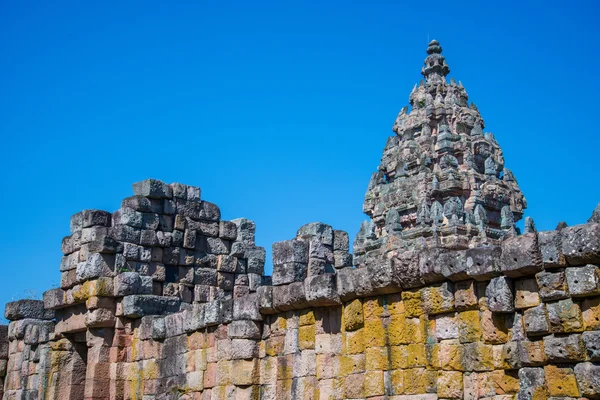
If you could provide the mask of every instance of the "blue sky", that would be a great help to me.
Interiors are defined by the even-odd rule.
[[[561,219],[572,225],[585,222],[600,199],[598,171],[600,84],[598,76],[599,9],[595,2],[501,2],[496,6],[475,2],[340,2],[231,2],[30,2],[0,1],[0,135],[4,193],[0,199],[4,225],[0,232],[0,304],[27,295],[26,289],[40,293],[59,282],[60,244],[69,229],[69,216],[84,208],[115,210],[131,192],[131,183],[150,177],[200,186],[203,198],[219,205],[226,220],[244,216],[257,222],[257,242],[269,250],[273,242],[290,238],[302,224],[320,220],[355,235],[363,218],[362,203],[369,177],[376,168],[396,114],[403,107],[414,84],[418,82],[428,38],[440,40],[453,77],[461,80],[505,152],[506,166],[513,171],[530,205],[526,214],[533,217],[539,229],[553,229]]]

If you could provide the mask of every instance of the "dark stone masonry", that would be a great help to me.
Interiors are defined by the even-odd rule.
[[[5,315],[11,324],[0,327],[0,373],[4,399],[26,400],[59,399],[380,399],[403,400],[465,399],[507,400],[512,399],[600,399],[600,204],[587,223],[538,232],[532,219],[526,217],[522,233],[515,226],[528,206],[513,174],[505,165],[502,151],[493,134],[484,132],[485,122],[461,83],[445,79],[450,70],[437,40],[430,42],[422,72],[425,80],[415,86],[394,124],[378,168],[368,184],[363,210],[370,219],[363,222],[350,250],[349,234],[318,221],[300,227],[295,238],[273,244],[273,276],[264,276],[265,249],[255,243],[255,223],[246,219],[222,221],[219,206],[203,199],[200,188],[150,179],[133,184],[133,196],[124,199],[118,211],[83,210],[70,219],[70,235],[62,240],[61,287],[45,292],[43,301],[23,300],[7,304]]]

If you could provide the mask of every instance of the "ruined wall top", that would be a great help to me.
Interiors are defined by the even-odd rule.
[[[521,219],[527,203],[512,172],[506,168],[502,151],[493,134],[484,132],[484,122],[476,106],[468,103],[468,96],[464,87],[452,79],[448,84],[445,77],[450,71],[438,42],[434,40],[429,45],[422,73],[426,80],[413,88],[409,98],[410,104],[401,110],[393,126],[394,135],[388,139],[378,170],[371,177],[362,210],[372,219],[363,224],[355,242],[355,255],[362,255],[373,249],[381,248],[385,249],[439,247],[463,249],[483,244],[497,244],[502,237],[515,233],[515,222]]]

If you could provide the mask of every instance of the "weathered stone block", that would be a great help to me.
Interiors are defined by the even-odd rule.
[[[500,260],[501,272],[507,276],[512,277],[517,277],[535,274],[543,269],[542,259],[537,238],[537,234],[533,233],[529,233],[518,236],[511,237],[502,241],[502,254]]]
[[[499,246],[492,246],[488,247],[479,247],[466,250],[467,266],[467,275],[472,278],[479,281],[486,281],[500,274],[500,268],[498,264],[502,251]]]
[[[140,318],[147,315],[162,315],[179,311],[180,299],[173,297],[167,297],[152,295],[131,295],[123,297],[122,303],[123,315],[129,318]]]
[[[260,323],[256,321],[244,320],[234,320],[227,326],[228,332],[228,336],[233,339],[252,339],[257,340],[261,338],[261,327]]]
[[[572,267],[566,268],[565,272],[570,294],[574,297],[588,296],[592,296],[600,294],[600,276],[598,267],[594,265],[588,265],[581,267]]]
[[[137,182],[133,184],[133,190],[135,195],[140,196],[156,199],[168,198],[172,198],[173,194],[172,188],[168,185],[161,181],[153,179],[148,179],[143,181]]]
[[[301,263],[305,264],[308,263],[308,254],[309,246],[307,242],[300,240],[290,240],[274,243],[272,247],[273,257],[273,265],[275,266],[290,263]]]
[[[426,314],[440,314],[454,311],[454,299],[453,284],[450,282],[443,282],[442,284],[426,287],[421,290],[422,302],[422,308]]]
[[[526,340],[518,341],[519,347],[519,356],[521,365],[530,367],[535,366],[542,366],[547,363],[547,359],[544,350],[544,344],[542,339],[537,340],[533,341]]]
[[[562,240],[562,249],[568,264],[573,266],[584,265],[589,263],[596,264],[600,263],[600,224],[592,223],[573,226],[561,230]]]
[[[257,292],[259,302],[259,309],[262,314],[272,314],[277,312],[273,304],[273,287],[265,285],[258,287]]]
[[[589,298],[584,300],[582,304],[582,309],[583,321],[585,330],[596,330],[600,328],[600,296],[595,298]]]
[[[420,287],[424,285],[424,280],[421,274],[419,266],[419,253],[416,251],[403,251],[392,258],[392,263],[394,274],[394,281],[398,283],[403,289],[408,289]]]
[[[575,375],[572,367],[568,366],[561,366],[549,365],[544,367],[546,385],[549,395],[555,397],[579,397],[579,391]]]
[[[545,383],[545,376],[543,368],[521,368],[518,373],[520,384],[520,388],[517,396],[517,400],[547,399],[547,389]]]
[[[306,279],[307,273],[307,264],[303,263],[293,262],[282,264],[274,264],[273,267],[272,282],[274,286],[283,285],[288,284],[294,282],[302,282]]]
[[[11,321],[14,321],[24,319],[36,319],[49,320],[54,318],[54,310],[46,310],[44,307],[44,301],[25,299],[7,303],[5,310],[5,318]]]
[[[600,361],[600,331],[590,331],[588,332],[583,332],[582,337],[583,342],[586,353],[589,360],[594,361]]]
[[[566,266],[566,260],[562,250],[562,236],[560,232],[555,230],[556,231],[543,231],[538,233],[538,241],[542,257],[542,261],[545,268],[563,267]]]
[[[560,336],[555,335],[545,336],[544,339],[544,349],[546,356],[550,362],[572,362],[583,361],[585,357],[580,333]]]
[[[547,317],[546,306],[545,304],[541,304],[537,306],[524,311],[524,319],[525,330],[528,335],[544,335],[550,332],[550,327],[549,322]]]
[[[297,238],[306,239],[304,240],[316,239],[324,244],[328,246],[333,246],[333,230],[331,226],[324,224],[320,222],[313,222],[315,223],[310,223],[303,226],[299,229],[296,235]]]
[[[258,357],[258,343],[254,340],[242,338],[232,339],[231,356],[232,360],[253,359]]]
[[[540,302],[540,297],[538,288],[536,280],[533,278],[529,278],[527,279],[520,279],[515,281],[515,290],[516,294],[515,299],[515,309],[521,309],[528,308],[537,306]]]
[[[565,272],[561,271],[552,272],[548,271],[543,271],[536,274],[536,279],[539,289],[539,293],[542,300],[546,302],[548,301],[564,299],[569,297],[569,296]]]
[[[468,281],[461,281],[455,283],[455,305],[457,310],[466,310],[470,309],[477,308],[478,304],[478,297],[476,291],[477,287],[474,280],[470,280]]]
[[[577,364],[574,369],[578,385],[580,389],[580,395],[592,398],[600,398],[600,365],[587,362]]]
[[[515,308],[514,303],[514,294],[513,283],[511,279],[503,276],[501,277],[493,278],[488,285],[486,289],[486,296],[489,310],[493,312],[514,312]]]
[[[347,267],[341,269],[337,271],[337,291],[339,296],[342,301],[348,301],[356,298],[356,289],[354,271],[355,269],[352,267]]]
[[[262,321],[263,318],[259,310],[259,299],[257,293],[251,293],[246,296],[235,298],[233,308],[233,320],[243,320]]]
[[[277,286],[273,286],[273,306],[278,310],[283,311],[287,311],[295,309],[301,309],[306,307],[307,303],[304,286],[304,282],[296,282],[287,285]]]
[[[114,276],[115,260],[115,255],[94,253],[89,256],[87,260],[78,264],[76,271],[77,282],[80,282],[101,277],[110,276]]]
[[[43,296],[44,308],[48,310],[53,310],[65,307],[66,305],[66,294],[64,290],[60,288],[55,288],[57,289],[52,289],[44,292]]]
[[[579,304],[575,303],[569,298],[568,299],[546,303],[551,332],[556,333],[582,332],[583,328],[582,316]]]
[[[333,233],[333,250],[335,251],[346,252],[346,254],[349,250],[349,240],[348,233],[344,231],[340,230],[334,230]]]
[[[152,294],[152,277],[148,276],[142,276],[136,272],[124,272],[117,275],[114,279],[114,296],[119,297],[137,294]]]
[[[338,305],[342,303],[337,292],[336,275],[334,274],[323,274],[307,278],[305,282],[305,287],[306,299],[309,306],[316,307]]]
[[[441,268],[442,275],[446,278],[452,281],[462,281],[470,278],[467,272],[467,260],[466,251],[462,250],[457,250],[439,254],[437,261]]]

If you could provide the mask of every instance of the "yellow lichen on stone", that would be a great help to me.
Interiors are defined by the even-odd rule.
[[[587,299],[583,301],[582,306],[582,315],[584,327],[585,330],[593,330],[600,329],[600,296],[595,298]]]
[[[364,393],[366,397],[381,396],[385,394],[384,371],[367,371],[364,375]]]
[[[358,355],[349,355],[341,356],[337,359],[339,363],[336,373],[340,376],[346,376],[351,374],[365,371],[365,356],[362,354]]]
[[[365,347],[381,347],[386,345],[386,336],[384,327],[381,319],[377,318],[376,320],[365,320],[365,324],[363,329],[364,335]]]
[[[391,383],[392,395],[399,395],[403,394],[404,390],[404,371],[401,369],[392,370],[389,374]]]
[[[408,368],[408,349],[406,345],[402,345],[398,346],[389,346],[390,360],[390,369],[403,369]]]
[[[259,373],[258,362],[257,358],[252,360],[234,360],[231,362],[230,379],[232,384],[239,386],[244,386],[249,385],[258,384],[259,380]]]
[[[274,336],[269,338],[265,342],[265,351],[268,356],[276,356],[282,354],[284,349],[285,340],[285,336]]]
[[[361,299],[356,299],[344,305],[343,312],[343,327],[345,331],[351,331],[359,329],[364,325],[364,321],[363,305]]]
[[[312,325],[314,325],[316,322],[315,316],[313,311],[311,310],[306,310],[302,311],[299,317],[299,326]]]
[[[363,307],[364,319],[371,321],[379,320],[382,315],[384,310],[383,303],[383,297],[371,297],[369,298],[365,298],[363,302]]]
[[[316,326],[314,325],[310,325],[300,326],[298,332],[298,342],[300,350],[311,349],[315,349]]]
[[[425,345],[420,343],[410,344],[407,347],[407,360],[409,368],[424,367],[427,365],[427,361]]]
[[[478,341],[481,339],[481,328],[479,312],[478,310],[473,310],[469,311],[465,311],[458,313],[458,319],[459,341],[462,343],[466,343]]]
[[[550,396],[555,396],[578,397],[580,396],[576,378],[573,369],[570,367],[560,367],[553,365],[548,365],[544,367],[544,372],[547,389]]]
[[[404,393],[408,395],[421,394],[425,394],[431,383],[431,378],[429,375],[429,371],[423,368],[413,368],[404,370]]]
[[[437,378],[437,393],[440,398],[457,399],[463,399],[463,376],[461,372],[453,371],[439,371]]]
[[[417,290],[408,290],[410,291],[405,291],[401,294],[406,314],[409,317],[418,317],[422,315],[423,311],[421,305],[421,292]]]
[[[367,348],[365,353],[366,359],[366,371],[381,371],[388,370],[389,359],[388,352],[388,347],[382,347],[376,348]]]
[[[351,332],[346,332],[342,334],[344,339],[343,344],[342,352],[346,354],[358,354],[363,353],[365,350],[364,329]]]
[[[395,294],[390,294],[386,296],[386,300],[387,308],[388,312],[392,315],[405,314],[406,312],[402,299],[402,295],[399,293],[393,293]]]
[[[507,394],[513,394],[518,392],[520,387],[519,379],[517,371],[495,370],[492,374],[493,379],[495,387],[496,394],[500,395]]]

